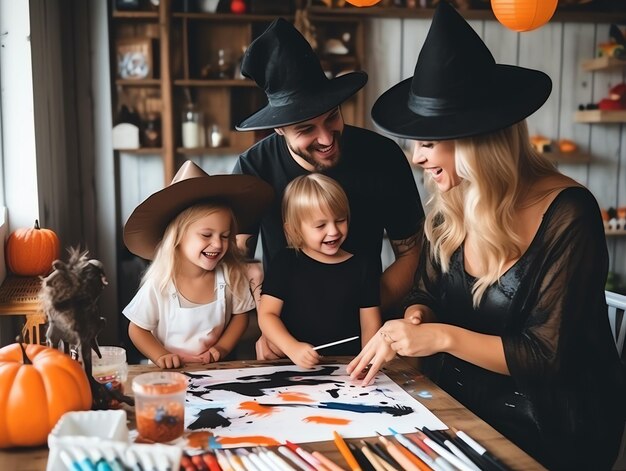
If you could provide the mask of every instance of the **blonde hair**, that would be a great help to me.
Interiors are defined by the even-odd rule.
[[[457,173],[463,180],[460,184],[446,192],[438,192],[435,186],[428,204],[432,209],[427,215],[425,223],[425,233],[431,244],[431,253],[441,265],[443,271],[447,273],[452,254],[458,249],[469,234],[483,262],[478,271],[483,275],[477,278],[472,289],[474,307],[478,306],[486,289],[497,281],[503,273],[506,262],[521,257],[521,240],[514,230],[514,220],[516,216],[516,207],[523,197],[529,183],[539,177],[558,173],[552,163],[533,149],[530,143],[526,122],[522,121],[512,126],[490,134],[455,140],[455,160]]]
[[[237,225],[235,217],[230,207],[219,203],[202,202],[189,207],[178,214],[167,226],[162,239],[158,246],[153,260],[142,278],[142,285],[149,280],[156,280],[156,285],[160,292],[165,293],[169,281],[174,279],[179,265],[179,258],[177,254],[177,249],[190,226],[200,219],[221,210],[226,210],[231,216],[231,223],[228,249],[219,263],[224,265],[227,269],[225,271],[226,281],[233,293],[239,293],[248,286],[243,257],[236,244]]]
[[[350,214],[348,198],[341,186],[334,179],[318,173],[312,173],[307,175],[297,177],[288,184],[283,197],[282,206],[282,212],[285,235],[289,246],[297,250],[301,250],[304,243],[301,228],[302,222],[316,210],[321,210],[335,216],[344,216],[349,219]]]

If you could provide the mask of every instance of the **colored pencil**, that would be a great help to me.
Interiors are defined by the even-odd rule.
[[[272,471],[272,467],[268,467],[265,462],[261,459],[258,453],[245,450],[247,453],[246,455],[256,469],[260,471]]]
[[[371,443],[372,448],[375,453],[390,466],[394,468],[394,470],[400,470],[401,468],[400,464],[395,461],[392,456],[388,453],[386,449],[382,443]],[[388,467],[386,468],[390,471]]]
[[[199,455],[190,455],[190,458],[192,462],[198,471],[209,471],[208,467],[203,460],[202,456],[198,454]],[[148,468],[151,469],[153,468]]]
[[[231,450],[227,449],[224,452],[232,468],[236,471],[247,471],[240,457],[236,456]]]
[[[434,461],[435,467],[434,466],[435,471],[456,471],[456,468],[455,468],[443,458],[441,457],[429,447],[423,441],[417,437],[409,436],[409,439],[414,443],[421,449]]]
[[[481,456],[473,449],[466,443],[457,436],[450,436],[451,440],[469,459],[473,461],[476,466],[482,470],[492,470],[493,466]]]
[[[435,463],[433,459],[426,453],[416,445],[407,438],[390,427],[389,426],[389,431],[393,434],[394,438],[403,446],[416,456],[428,466],[431,468],[435,468]]]
[[[399,448],[385,437],[379,434],[378,438],[383,444],[386,448],[387,451],[401,467],[403,469],[406,471],[421,471],[419,467],[415,464],[406,456],[401,452]]]
[[[444,441],[444,444],[454,453],[460,458],[470,462],[480,470],[485,469],[491,469],[487,462],[470,447],[458,437],[455,436],[451,433],[449,433],[444,430],[440,430],[436,432],[441,436]],[[460,452],[463,457],[459,454]]]
[[[352,471],[362,471],[362,470],[357,461],[350,451],[346,443],[339,433],[333,431],[334,440],[335,444],[339,451],[346,461],[348,465]]]
[[[214,450],[217,459],[222,471],[234,471],[227,458],[223,453],[223,451],[219,450]]]
[[[333,346],[351,341],[355,340],[359,338],[359,336],[355,336],[348,338],[340,340],[339,340],[325,344],[320,345],[313,348],[313,350],[318,350]]]
[[[266,449],[266,454],[269,459],[276,464],[281,471],[296,471],[296,469],[284,460],[277,454],[273,451],[269,449]]]
[[[466,443],[473,449],[491,465],[500,471],[510,471],[510,468],[501,462],[500,460],[474,440],[464,432],[451,427],[451,429],[457,437],[458,437]]]
[[[347,441],[347,445],[353,455],[359,464],[359,465],[363,471],[376,471],[372,464],[355,444],[348,442]]]
[[[438,454],[451,464],[456,467],[462,471],[476,471],[471,467],[469,466],[446,448],[438,443],[422,432],[418,430],[417,435],[421,440]]]
[[[308,452],[301,447],[287,440],[286,442],[286,446],[296,453],[304,460],[311,465],[311,466],[319,471],[326,471],[326,468],[314,457]]]
[[[318,451],[313,451],[311,454],[321,462],[325,467],[331,471],[345,471],[345,469],[341,467],[332,461],[327,457],[320,452]]]
[[[380,445],[376,443],[370,443],[363,441],[364,444],[369,451],[377,458],[379,463],[381,464],[385,471],[400,471],[395,467],[391,463],[392,458],[390,457],[384,458],[381,454],[382,450],[377,450],[376,447]]]
[[[256,467],[254,463],[251,460],[249,455],[245,453],[247,451],[244,449],[236,449],[235,453],[241,460],[245,469],[248,471],[261,471],[260,469]]]
[[[315,469],[295,453],[286,446],[281,446],[278,448],[278,452],[291,461],[296,466],[303,471],[310,471]]]
[[[375,470],[376,471],[387,471],[383,464],[382,460],[376,455],[372,452],[370,448],[368,448],[365,441],[361,440],[361,447],[360,449],[362,453],[367,459]]]

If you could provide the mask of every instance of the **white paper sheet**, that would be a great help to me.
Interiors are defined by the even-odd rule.
[[[432,430],[446,429],[445,425],[436,416],[383,373],[379,373],[373,385],[362,387],[345,373],[345,365],[319,365],[310,371],[293,365],[238,369],[213,370],[185,373],[191,378],[186,400],[185,426],[188,431],[204,430],[212,432],[216,436],[211,440],[214,447],[273,445],[287,440],[296,443],[332,440],[334,430],[346,438],[375,436],[377,431],[388,436],[388,426],[400,433],[415,433],[415,427],[426,426]]]

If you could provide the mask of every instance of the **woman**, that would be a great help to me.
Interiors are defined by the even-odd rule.
[[[403,320],[388,321],[347,368],[354,378],[369,364],[373,365],[362,383],[369,384],[382,364],[397,354],[429,358],[426,372],[442,388],[550,469],[610,469],[618,450],[625,417],[626,379],[609,328],[604,291],[609,262],[598,203],[587,189],[562,174],[531,148],[524,119],[543,105],[551,90],[550,78],[538,71],[497,64],[477,34],[450,5],[440,2],[412,78],[395,85],[378,99],[371,113],[376,124],[392,135],[416,141],[412,160],[423,168],[433,191],[425,227],[423,255]]]

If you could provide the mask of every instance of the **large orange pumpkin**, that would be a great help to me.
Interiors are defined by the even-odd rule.
[[[12,344],[0,349],[0,448],[41,445],[46,443],[48,435],[64,412],[90,409],[92,404],[91,389],[85,372],[79,363],[60,351],[46,346],[30,344],[24,349],[22,344]]]
[[[15,231],[8,237],[6,248],[6,261],[9,268],[13,273],[23,276],[31,276],[46,275],[52,271],[52,262],[60,257],[60,242],[55,232],[49,229],[40,228],[37,219],[33,228],[22,228]]]

